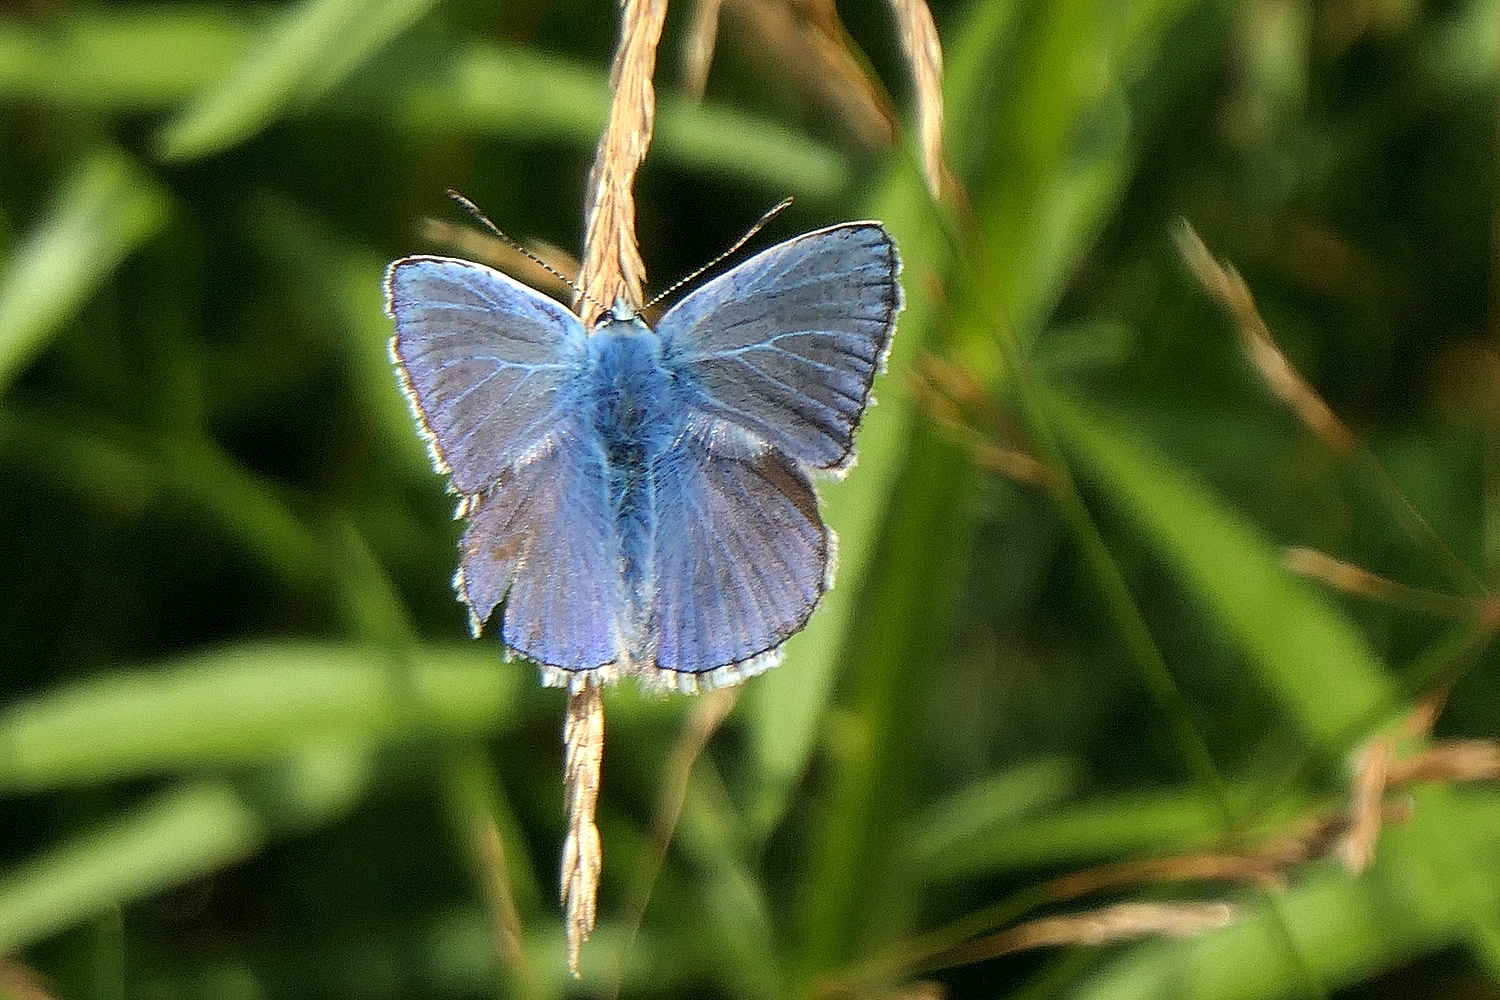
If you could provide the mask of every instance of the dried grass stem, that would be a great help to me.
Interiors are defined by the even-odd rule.
[[[912,71],[917,100],[918,133],[922,151],[924,175],[931,195],[936,200],[941,200],[946,190],[957,188],[948,166],[944,138],[944,107],[942,89],[943,57],[940,39],[926,0],[891,0],[905,52]]]
[[[1233,267],[1215,259],[1193,228],[1184,220],[1177,229],[1176,238],[1180,252],[1197,279],[1233,317],[1245,352],[1272,392],[1288,406],[1303,424],[1330,447],[1343,454],[1352,454],[1359,446],[1358,439],[1295,368],[1276,343],[1259,311],[1249,287]]]
[[[604,742],[604,716],[601,685],[586,682],[570,693],[564,730],[565,758],[565,783],[568,799],[568,828],[562,851],[561,898],[565,913],[569,970],[576,979],[580,974],[579,960],[581,947],[595,928],[597,912],[597,892],[602,865],[602,846],[595,822]]]
[[[646,276],[637,241],[633,183],[651,142],[655,111],[654,71],[668,0],[623,0],[621,37],[610,75],[613,92],[609,121],[598,145],[589,180],[590,189],[576,309],[588,328],[619,299],[634,309],[642,305]],[[604,712],[601,688],[591,675],[583,675],[570,691],[564,733],[568,829],[562,852],[561,895],[565,913],[569,971],[578,978],[581,947],[595,928],[603,846],[595,823],[604,739]]]
[[[482,869],[487,875],[484,887],[493,925],[492,930],[497,952],[516,980],[525,985],[529,993],[535,994],[536,981],[525,950],[523,930],[513,893],[502,838],[492,818],[487,817],[476,830],[477,850]]]
[[[1151,936],[1185,938],[1226,927],[1239,917],[1239,908],[1224,902],[1179,902],[1175,903],[1122,903],[1084,912],[1041,918],[971,942],[945,955],[944,966],[969,964],[1020,951],[1069,945],[1099,946]]]
[[[1283,562],[1289,571],[1318,581],[1341,592],[1439,617],[1463,620],[1476,618],[1484,609],[1482,602],[1412,587],[1380,576],[1311,548],[1295,547],[1287,549]]]

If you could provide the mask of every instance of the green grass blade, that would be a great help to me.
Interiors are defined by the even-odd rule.
[[[906,303],[889,356],[890,376],[876,382],[877,405],[868,409],[856,439],[860,465],[844,480],[821,485],[825,519],[838,534],[840,559],[836,584],[806,628],[787,643],[787,665],[748,687],[740,715],[747,721],[754,758],[753,782],[745,809],[756,837],[764,838],[781,819],[793,786],[807,766],[831,696],[842,643],[852,627],[856,597],[871,561],[888,506],[900,481],[916,415],[910,398],[900,383],[901,373],[911,371],[923,351],[939,343],[943,316],[941,303],[932,300],[922,282],[947,273],[952,265],[949,244],[912,160],[895,166],[875,199],[869,216],[880,219],[894,235],[903,256]],[[1007,0],[990,0],[971,10],[968,23],[946,42],[949,52],[945,89],[955,164],[988,150],[965,130],[987,92],[993,54],[1011,34],[1015,5]]]
[[[303,746],[258,774],[251,795],[228,781],[201,781],[174,788],[118,817],[96,825],[0,877],[0,949],[8,953],[118,906],[203,876],[252,855],[272,835],[302,833],[346,812],[364,793],[373,777],[371,753],[359,743],[333,743]]]
[[[381,52],[376,50],[431,4],[426,0],[361,0],[373,14],[350,33],[321,23],[354,12],[359,5],[343,1],[305,8],[261,41],[253,23],[214,8],[148,8],[126,12],[72,11],[54,29],[44,31],[25,23],[0,21],[0,98],[66,109],[125,113],[155,110],[191,102],[157,138],[164,156],[181,159],[211,154],[245,139],[280,116],[337,121],[357,119],[400,130],[425,143],[440,135],[487,133],[534,141],[560,141],[591,148],[609,110],[605,72],[596,66],[515,47],[466,42],[452,50],[427,43]],[[771,120],[664,90],[660,95],[652,159],[739,179],[804,197],[828,197],[846,188],[852,176],[849,161],[841,153]]]
[[[111,822],[103,823],[0,876],[0,949],[11,952],[131,900],[208,873],[251,854],[266,838],[265,822],[227,782],[204,782],[176,789]]]
[[[1195,787],[1098,798],[1023,819],[955,848],[934,874],[952,880],[1045,867],[1081,866],[1105,860],[1148,854],[1168,854],[1215,844],[1223,838],[1223,823],[1221,813]]]
[[[763,778],[755,820],[772,819],[811,751],[811,736],[825,709],[833,668],[846,656],[851,665],[849,715],[814,843],[794,936],[807,974],[843,962],[863,944],[900,931],[897,905],[914,873],[889,866],[894,815],[910,793],[910,727],[920,711],[923,667],[942,642],[955,605],[944,597],[963,574],[978,478],[964,458],[915,425],[909,402],[890,417],[875,409],[860,442],[889,433],[883,470],[866,480],[858,468],[840,493],[829,490],[830,524],[847,496],[859,504],[868,545],[884,529],[878,578],[845,575],[840,587],[866,591],[858,604],[848,596],[831,601],[800,646],[790,646],[788,670],[763,684],[756,724]],[[1138,129],[1098,130],[1110,141],[1027,143],[1022,198],[996,194],[1018,180],[1010,172],[1018,139],[1013,130],[984,133],[990,148],[958,149],[960,163],[972,156],[988,168],[972,188],[983,232],[984,271],[1008,276],[1002,284],[981,280],[971,285],[973,302],[924,303],[925,282],[956,275],[938,213],[925,209],[912,173],[896,172],[878,206],[907,255],[909,309],[897,338],[892,371],[901,372],[903,337],[911,350],[943,343],[962,363],[994,379],[999,373],[990,320],[997,296],[1018,328],[1038,328],[1090,238],[1103,225],[1135,163],[1141,137]],[[1053,113],[1016,105],[1039,99],[1064,116],[1046,127],[1075,139],[1120,102],[1078,75],[1079,60],[1094,66],[1130,59],[1156,72],[1165,62],[1109,48],[1119,36],[1119,10],[1069,2],[1048,7],[1046,19],[1016,18],[1009,4],[983,4],[971,14],[974,36],[961,27],[954,47],[974,78],[950,76],[947,89],[952,135],[965,136],[966,123],[994,115],[1002,122]],[[997,96],[993,60],[1000,48],[1035,75]],[[1056,49],[1053,16],[1075,27],[1066,37],[1089,39],[1084,55]],[[882,884],[852,895],[844,887],[879,870]]]
[[[481,132],[531,139],[555,139],[593,146],[607,118],[610,100],[606,76],[592,67],[539,53],[475,44],[454,53],[432,53],[434,65],[422,75],[407,74],[388,92],[372,77],[343,97],[349,113],[362,117],[375,117],[418,136]],[[830,148],[775,123],[728,108],[695,103],[672,91],[660,93],[651,158],[747,180],[804,197],[826,197],[846,187],[851,172],[846,158]]]
[[[925,808],[914,820],[907,848],[918,876],[932,880],[965,877],[984,871],[983,857],[989,844],[1030,814],[1055,806],[1076,789],[1080,777],[1075,766],[1063,759],[1046,759],[1026,764],[984,778]]]
[[[155,139],[160,156],[169,160],[186,160],[209,155],[231,147],[261,130],[295,101],[306,102],[321,95],[431,8],[435,0],[302,0],[218,82],[199,95]]]
[[[996,61],[1029,38],[1034,45],[1050,45],[1046,32],[1020,35],[1026,23],[1011,0],[991,0],[968,11],[968,21],[951,35],[946,90],[954,163],[992,164],[976,187],[996,181],[1023,194],[992,198],[986,212],[989,237],[990,271],[1006,276],[1003,285],[977,288],[986,316],[954,315],[928,297],[923,282],[958,274],[940,218],[927,202],[921,179],[908,163],[891,172],[871,211],[895,234],[907,265],[902,280],[908,296],[889,364],[894,376],[876,384],[881,405],[868,412],[857,441],[861,463],[846,480],[823,487],[827,518],[840,537],[840,580],[806,630],[788,643],[788,670],[775,671],[749,690],[745,710],[755,751],[758,782],[748,806],[754,827],[763,834],[779,819],[791,786],[806,766],[828,698],[870,552],[896,488],[947,493],[944,525],[961,534],[970,505],[951,468],[930,482],[913,482],[902,466],[912,446],[913,407],[898,381],[924,349],[934,349],[946,338],[974,370],[998,375],[987,316],[998,296],[1018,329],[1037,329],[1089,239],[1101,227],[1136,159],[1140,125],[1120,116],[1116,99],[1108,99],[1114,127],[1097,130],[1097,138],[1080,151],[1061,143],[1053,149],[1054,159],[1017,164],[1010,132],[995,130],[1013,96],[996,96]],[[1180,86],[1181,58],[1165,60],[1158,44],[1170,24],[1192,4],[1171,0],[1131,6],[1118,26],[1101,22],[1080,32],[1085,38],[1115,41],[1120,50],[1098,52],[1098,58],[1130,65],[1132,73],[1167,76],[1164,87]],[[1048,76],[1068,79],[1075,128],[1095,116],[1100,94],[1076,77],[1076,55],[1060,53]],[[1037,92],[1056,100],[1045,82]],[[1023,272],[1030,283],[1010,280]],[[934,573],[957,573],[954,565]]]
[[[721,943],[711,951],[721,963],[720,976],[735,987],[737,997],[773,999],[786,996],[772,913],[764,887],[746,857],[741,819],[713,768],[701,760],[692,770],[674,846],[691,860],[693,880],[702,886],[703,901],[716,936]]]
[[[765,837],[782,816],[790,790],[807,765],[830,696],[843,641],[850,630],[863,581],[872,564],[888,506],[901,483],[914,420],[913,404],[900,382],[903,372],[911,371],[936,323],[935,305],[911,277],[942,267],[943,241],[910,194],[921,192],[921,179],[912,171],[893,181],[873,217],[882,219],[898,240],[905,263],[906,308],[893,343],[888,375],[876,382],[877,405],[869,409],[856,439],[859,463],[846,479],[820,484],[825,519],[839,537],[839,562],[835,584],[806,628],[787,643],[787,663],[747,687],[741,712],[748,725],[754,759],[753,781],[746,807],[749,823],[757,839]]]
[[[138,672],[111,672],[14,705],[0,713],[0,790],[29,792],[183,769],[241,763],[283,754],[313,738],[372,739],[418,734],[442,738],[493,733],[516,713],[518,685],[531,679],[518,667],[502,667],[491,648],[477,646],[415,652],[409,667],[394,668],[385,652],[355,645],[289,643],[233,647]]]
[[[18,244],[0,272],[0,391],[4,390],[15,376],[81,307],[119,263],[165,224],[169,208],[168,198],[154,180],[127,156],[114,150],[100,150],[76,166],[58,194],[55,204],[33,232]]]
[[[171,106],[211,83],[238,54],[251,35],[251,27],[222,8],[159,6],[118,9],[107,13],[91,10],[70,10],[43,28],[33,21],[14,19],[0,20],[0,97],[8,101],[27,101],[75,110],[119,111],[150,110]]]
[[[882,906],[882,900],[905,895],[901,884],[912,876],[908,865],[896,864],[899,818],[911,805],[917,763],[910,749],[917,744],[930,659],[946,640],[975,521],[971,499],[977,475],[964,456],[918,428],[901,479],[919,488],[898,488],[889,510],[889,520],[859,608],[857,631],[846,637],[844,652],[857,667],[849,673],[848,709],[830,738],[831,778],[822,822],[811,845],[810,870],[794,934],[805,971],[812,972],[854,952],[861,942],[893,932],[894,912]]]
[[[1309,583],[1283,568],[1279,549],[1168,458],[1060,393],[1048,392],[1043,395],[1044,407],[1060,439],[1092,482],[1105,491],[1166,561],[1189,592],[1245,654],[1264,682],[1309,737],[1320,744],[1348,737],[1351,727],[1390,705],[1390,690],[1381,665],[1363,638],[1343,614]]]

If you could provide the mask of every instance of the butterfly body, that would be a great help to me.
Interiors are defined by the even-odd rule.
[[[388,276],[388,308],[398,325],[392,355],[440,470],[448,474],[468,521],[455,585],[477,631],[500,607],[504,645],[538,662],[548,683],[571,683],[591,672],[635,675],[650,683],[688,689],[732,683],[778,662],[782,643],[805,624],[831,580],[834,538],[820,518],[812,473],[842,473],[852,457],[852,435],[889,342],[900,300],[895,246],[877,223],[856,223],[802,236],[765,252],[696,290],[665,315],[654,331],[628,308],[617,306],[589,331],[563,306],[479,264],[420,256],[393,263]]]
[[[631,659],[646,660],[647,655],[643,624],[652,587],[653,543],[660,517],[656,487],[664,465],[672,462],[673,446],[683,432],[684,420],[677,396],[677,379],[663,366],[661,338],[638,318],[606,317],[589,339],[589,363],[579,382],[578,406],[590,409],[590,429],[603,462],[608,510],[621,543],[621,570],[627,599]]]

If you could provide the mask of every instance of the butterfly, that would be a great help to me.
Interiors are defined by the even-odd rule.
[[[878,222],[852,222],[801,235],[761,252],[690,292],[652,327],[621,301],[588,330],[574,311],[485,265],[438,256],[410,256],[390,264],[386,278],[387,313],[396,321],[391,357],[439,472],[447,475],[466,523],[454,586],[477,636],[497,610],[502,645],[540,665],[544,684],[576,687],[586,677],[635,676],[647,685],[691,691],[733,684],[780,662],[783,643],[805,625],[832,581],[836,539],[820,516],[813,474],[842,475],[853,463],[853,435],[884,363],[903,301],[896,244]]]

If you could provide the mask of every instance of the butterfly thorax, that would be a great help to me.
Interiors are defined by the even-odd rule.
[[[598,435],[610,468],[630,472],[668,448],[674,436],[673,380],[661,364],[662,350],[660,338],[641,321],[633,318],[629,320],[606,319],[589,339],[588,398],[594,402],[590,422]]]

